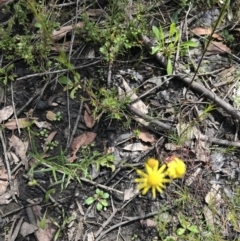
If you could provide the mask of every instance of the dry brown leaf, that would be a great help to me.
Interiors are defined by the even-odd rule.
[[[140,128],[140,135],[139,133],[138,138],[145,142],[149,142],[152,143],[156,141],[153,135],[148,132],[145,128]]]
[[[46,140],[44,145],[43,146],[43,151],[46,152],[47,150],[47,148],[46,143],[50,143],[53,139],[57,133],[57,131],[53,131],[55,132],[50,133]]]
[[[91,111],[87,104],[84,105],[85,109],[84,116],[84,121],[86,125],[88,128],[92,128],[95,124],[96,121],[95,120],[92,115]]]
[[[28,162],[26,154],[26,152],[28,148],[28,141],[24,142],[17,137],[18,136],[12,135],[9,139],[9,143],[10,149],[12,146],[15,151],[16,155],[20,157],[21,160],[25,166],[26,171],[28,168]]]
[[[197,27],[191,30],[190,31],[194,34],[199,36],[206,35],[211,35],[212,31],[212,29],[210,28],[205,29],[207,28]],[[219,40],[220,41],[224,40],[223,39],[219,34],[215,33],[211,36],[214,38]]]
[[[54,41],[58,41],[64,37],[65,37],[65,36],[68,32],[72,31],[74,27],[81,28],[82,28],[84,24],[82,23],[84,22],[80,22],[78,23],[74,26],[75,25],[71,25],[60,27],[60,29],[58,30],[54,30],[51,37]]]
[[[132,187],[124,190],[124,202],[129,200],[133,197],[134,197],[135,194],[139,192],[138,190]]]
[[[57,120],[56,119],[56,114],[55,113],[51,111],[47,111],[46,116],[47,119],[51,121]]]
[[[50,130],[52,128],[51,124],[45,121],[39,122],[36,120],[34,120],[34,123],[37,127],[41,129],[41,128],[45,128]]]
[[[6,170],[4,166],[3,165],[0,169],[0,195],[4,194],[6,192],[8,184],[8,175]]]
[[[13,107],[11,106],[7,106],[5,107],[1,110],[0,111],[0,123],[3,121],[7,120],[13,113]]]
[[[220,42],[212,41],[209,45],[207,49],[208,52],[210,52],[218,54],[231,53],[231,49],[227,47],[227,46]]]
[[[77,159],[76,154],[80,147],[85,146],[90,144],[95,140],[96,134],[97,133],[91,132],[86,132],[82,134],[75,138],[74,139],[72,143],[71,148],[73,152],[72,151],[72,156],[68,159],[70,163]]]
[[[122,78],[122,83],[125,90],[125,95],[131,97],[129,98],[133,101],[137,99],[138,97],[133,91],[126,81]],[[143,101],[139,100],[138,100],[132,104],[133,107],[145,114],[149,113],[148,112],[148,109],[146,105],[145,105]]]
[[[9,160],[14,162],[14,164],[15,164],[19,163],[19,159],[16,154],[10,151],[6,153],[8,154],[7,155]]]
[[[3,126],[10,130],[14,130],[18,128],[18,127],[21,128],[26,128],[30,126],[34,120],[30,120],[29,118],[20,118],[19,120],[18,118],[16,122],[16,119],[11,120],[5,123]],[[17,124],[18,122],[18,126]]]
[[[35,225],[25,222],[23,222],[21,226],[20,233],[23,237],[29,236],[28,235],[33,233],[38,229]]]
[[[130,144],[124,147],[123,150],[132,151],[132,152],[137,151],[145,151],[149,149],[149,147],[145,145],[144,145],[141,143],[132,143],[134,144]]]
[[[42,241],[52,241],[55,233],[56,233],[56,226],[52,224],[50,220],[48,219],[46,219],[46,225],[44,229],[39,228],[38,229],[35,233],[35,234],[37,238],[37,240]],[[37,223],[38,228],[40,226],[39,220]]]

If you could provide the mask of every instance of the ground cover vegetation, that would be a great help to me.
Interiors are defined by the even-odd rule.
[[[6,240],[86,240],[90,241],[133,240],[166,241],[189,240],[240,240],[240,205],[239,124],[240,118],[239,105],[240,101],[239,68],[239,28],[240,6],[238,1],[223,0],[135,1],[96,1],[22,0],[14,1],[0,0],[0,137],[1,141],[0,172],[0,238]]]

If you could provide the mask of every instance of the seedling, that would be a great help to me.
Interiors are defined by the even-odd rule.
[[[42,129],[37,135],[44,138],[47,138],[49,134],[47,129]]]
[[[59,77],[58,81],[64,86],[64,91],[69,90],[70,92],[70,98],[73,99],[75,98],[76,91],[81,88],[80,81],[80,74],[76,72],[74,76],[73,80],[72,80],[66,76],[63,76]]]
[[[47,150],[52,150],[60,143],[57,141],[53,141],[51,142],[47,142],[46,145],[46,150],[49,151]]]
[[[177,229],[177,235],[180,236],[187,232],[188,231],[193,234],[198,234],[199,232],[199,230],[197,226],[192,224],[190,224],[192,223],[188,221],[182,216],[178,216],[179,221],[182,227]]]
[[[170,26],[169,33],[169,37],[167,41],[166,36],[161,26],[158,28],[154,26],[153,25],[152,30],[154,34],[157,39],[157,44],[156,46],[152,48],[152,54],[156,54],[157,52],[161,52],[167,59],[167,74],[169,75],[173,73],[173,70],[172,59],[174,55],[177,51],[178,45],[178,43],[180,39],[180,31],[176,26],[176,25],[173,21]],[[182,42],[179,46],[180,53],[183,55],[187,52],[185,51],[190,47],[196,47],[199,45],[195,42],[190,40],[191,41],[186,41]]]
[[[102,209],[106,209],[104,208],[108,206],[108,204],[107,199],[109,198],[109,194],[102,191],[103,190],[97,189],[96,188],[95,194],[92,196],[91,196],[86,199],[85,204],[90,205],[94,203],[95,202],[97,203],[96,207],[98,211],[102,211]]]
[[[61,112],[57,112],[53,120],[54,121],[60,121],[62,119],[62,115]]]

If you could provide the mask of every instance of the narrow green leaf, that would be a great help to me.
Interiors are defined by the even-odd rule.
[[[56,190],[55,189],[51,189],[47,191],[45,195],[45,200],[48,204],[49,199],[51,194],[55,193]]]
[[[152,47],[152,51],[151,54],[155,54],[161,50],[162,49],[158,46],[154,46],[156,47]]]
[[[180,47],[198,47],[198,43],[194,41],[188,40],[190,41],[186,41],[182,43],[181,43]]]
[[[173,73],[173,68],[172,63],[170,58],[168,58],[167,65],[167,74],[170,75]]]
[[[169,34],[169,38],[173,37],[176,32],[176,25],[173,21],[170,26]]]
[[[152,29],[153,32],[159,42],[161,41],[161,37],[159,29],[155,26],[153,26]]]

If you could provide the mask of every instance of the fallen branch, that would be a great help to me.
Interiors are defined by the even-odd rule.
[[[233,106],[223,100],[210,90],[206,88],[202,85],[194,81],[192,83],[192,78],[186,77],[182,77],[178,76],[176,77],[188,86],[189,86],[189,84],[191,89],[196,91],[205,97],[213,101],[215,104],[223,109],[234,118],[240,121],[240,112],[236,110]],[[159,63],[165,68],[167,67],[167,62],[166,58],[159,53],[158,52],[155,56]],[[147,48],[150,52],[151,51],[153,46],[149,38],[145,36],[140,36],[144,44]],[[182,65],[179,62],[179,69],[180,69],[187,73],[187,69]],[[177,72],[179,70],[176,70],[176,75],[181,74]]]

